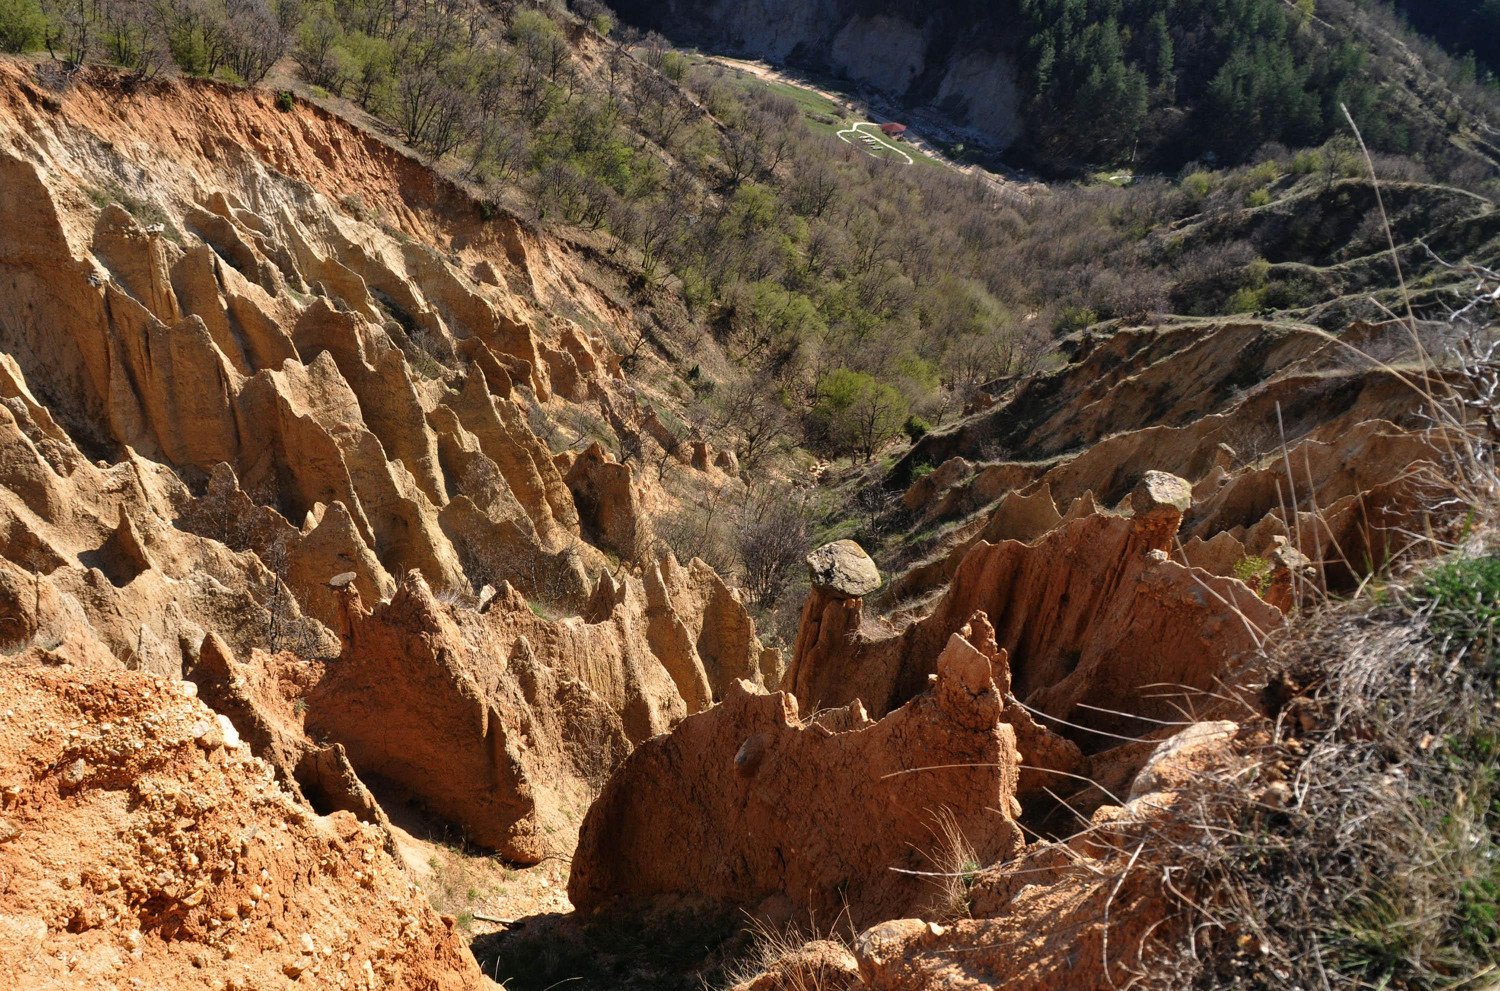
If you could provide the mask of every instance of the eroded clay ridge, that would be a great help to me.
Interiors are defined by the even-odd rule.
[[[1031,544],[1010,540],[994,544],[981,541],[968,550],[950,586],[928,614],[892,637],[865,634],[864,600],[816,586],[807,603],[786,685],[803,703],[815,708],[860,699],[880,714],[922,692],[943,643],[977,611],[985,611],[995,626],[998,644],[1012,655],[1014,693],[1041,712],[1080,727],[1130,735],[1144,722],[1170,714],[1184,693],[1206,690],[1281,620],[1281,612],[1237,580],[1222,578],[1171,560],[1171,551],[1192,492],[1184,479],[1150,472],[1131,499],[1131,515],[1100,512],[1065,523]],[[1085,745],[1098,750],[1110,737],[1095,734]]]
[[[1227,578],[1251,563],[1270,562],[1282,545],[1290,546],[1311,561],[1318,585],[1347,590],[1376,563],[1393,559],[1426,527],[1421,508],[1440,484],[1448,443],[1427,417],[1424,392],[1442,392],[1441,379],[1414,381],[1400,363],[1413,345],[1402,325],[1353,325],[1336,337],[1311,326],[1243,321],[1193,321],[1075,338],[1070,363],[1056,371],[994,386],[979,408],[953,427],[922,439],[892,472],[891,483],[906,486],[901,503],[921,528],[941,527],[941,536],[893,580],[879,601],[886,609],[929,596],[952,580],[968,553],[980,542],[1033,541],[1066,522],[1121,503],[1148,470],[1166,471],[1190,481],[1193,498],[1170,550],[1176,559]]]
[[[922,850],[930,845],[937,816],[976,839],[983,863],[1009,859],[1023,846],[1023,835],[1013,821],[1020,813],[1018,731],[1003,718],[1005,703],[995,678],[1006,681],[1005,660],[981,614],[952,641],[937,662],[936,687],[880,721],[870,719],[858,701],[802,719],[796,699],[785,693],[768,695],[743,682],[718,707],[685,720],[670,734],[643,745],[627,761],[588,813],[574,858],[568,893],[579,911],[593,911],[613,900],[676,894],[745,905],[764,915],[828,920],[846,913],[861,926],[920,907],[930,887],[913,872],[932,869]]]
[[[1172,812],[1186,784],[1244,766],[1242,728],[1222,715],[1252,712],[1251,702],[1234,698],[1237,669],[1283,621],[1283,611],[1241,583],[1172,561],[1167,552],[1192,496],[1186,480],[1153,471],[1131,495],[1124,513],[1102,512],[1065,524],[1031,545],[1013,541],[973,548],[938,607],[899,636],[879,638],[861,632],[870,567],[857,546],[841,541],[808,558],[814,584],[784,692],[768,695],[749,685],[631,753],[589,811],[572,864],[569,893],[580,912],[619,914],[696,898],[781,924],[837,926],[856,934],[851,947],[819,942],[788,956],[749,988],[797,988],[818,973],[821,987],[870,988],[1105,986],[1133,972],[1154,947],[1180,937],[1181,920],[1157,872],[1130,868],[1143,843],[1167,843],[1184,825]],[[1306,566],[1287,548],[1267,596],[1289,609],[1293,568]]]

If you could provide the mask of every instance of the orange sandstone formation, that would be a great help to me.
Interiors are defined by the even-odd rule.
[[[871,720],[859,703],[802,718],[792,695],[762,693],[742,682],[716,708],[683,721],[671,734],[644,743],[627,759],[588,814],[573,861],[568,893],[581,912],[603,911],[611,902],[678,894],[821,921],[846,913],[860,925],[918,908],[931,898],[931,886],[914,872],[931,872],[945,819],[970,840],[985,863],[1008,859],[1021,847],[1022,833],[1014,823],[1019,776],[1016,729],[1001,720],[1005,704],[995,677],[1004,677],[1003,656],[993,659],[956,634],[939,660],[933,688],[880,720]]]
[[[1282,617],[1241,583],[1179,565],[1169,557],[1190,495],[1182,479],[1150,473],[1133,496],[1133,517],[1097,514],[1064,524],[1033,543],[978,543],[969,551],[947,591],[928,615],[894,636],[872,639],[859,634],[863,604],[857,598],[824,602],[813,592],[786,686],[803,705],[815,708],[861,700],[876,714],[889,711],[922,690],[942,643],[976,612],[985,612],[994,626],[997,645],[1009,653],[1015,696],[1064,727],[1088,750],[1103,749],[1115,734],[1138,735],[1152,718],[1175,718],[1194,693],[1207,690]]]

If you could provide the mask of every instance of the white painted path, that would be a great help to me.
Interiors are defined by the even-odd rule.
[[[836,136],[848,144],[855,144],[856,139],[865,146],[864,150],[873,157],[884,157],[874,149],[879,148],[890,151],[901,157],[906,165],[914,165],[914,160],[911,155],[886,139],[880,129],[880,125],[872,122],[861,122],[838,132]]]

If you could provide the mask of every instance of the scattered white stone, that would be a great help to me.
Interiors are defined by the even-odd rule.
[[[212,750],[223,746],[225,742],[223,734],[216,723],[211,723],[207,721],[199,721],[192,726],[191,733],[196,743],[205,750]]]
[[[222,738],[222,744],[225,748],[233,750],[241,747],[243,741],[229,718],[222,714],[217,714],[216,719]]]

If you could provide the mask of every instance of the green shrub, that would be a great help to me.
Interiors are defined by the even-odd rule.
[[[1100,317],[1097,311],[1089,307],[1071,306],[1063,309],[1057,321],[1055,328],[1058,333],[1064,335],[1082,330],[1099,322]]]
[[[1196,200],[1201,200],[1205,198],[1214,190],[1214,175],[1204,171],[1196,171],[1184,177],[1181,184],[1183,189]]]
[[[359,32],[348,32],[342,37],[336,52],[347,77],[349,94],[363,109],[375,113],[383,111],[388,103],[395,70],[394,55],[389,41]]]
[[[1244,178],[1247,185],[1254,187],[1261,187],[1268,186],[1281,177],[1281,165],[1276,160],[1268,160],[1255,166],[1246,173]]]
[[[1256,556],[1247,556],[1236,563],[1233,570],[1234,576],[1253,590],[1259,595],[1263,594],[1269,584],[1273,566],[1269,560]]]
[[[1496,629],[1500,622],[1500,555],[1448,562],[1428,572],[1413,589],[1412,594],[1420,609],[1428,615],[1428,625],[1434,637],[1445,650],[1471,645],[1482,647],[1484,656],[1493,657]]]
[[[555,622],[562,618],[562,614],[554,607],[550,605],[530,600],[528,600],[527,604],[530,610],[536,617],[548,622]]]
[[[411,367],[426,379],[435,380],[442,378],[442,366],[433,356],[422,350],[417,350],[411,359]]]
[[[875,452],[897,435],[909,417],[909,402],[899,391],[868,374],[847,369],[837,369],[820,378],[812,417],[836,453],[859,453],[867,463],[872,460]]]
[[[1324,157],[1319,149],[1309,149],[1297,152],[1292,161],[1292,171],[1298,175],[1312,175],[1320,171],[1324,166]]]
[[[206,72],[208,64],[208,47],[203,32],[197,28],[184,25],[180,25],[170,33],[168,40],[169,48],[173,61],[182,72],[191,75],[202,75]]]
[[[931,432],[932,426],[930,422],[919,416],[913,416],[908,418],[903,428],[908,438],[915,443]],[[926,468],[930,473],[932,469],[930,465],[923,465],[916,469]]]
[[[164,236],[175,243],[181,243],[181,233],[172,222],[170,215],[157,203],[137,197],[120,185],[112,183],[105,189],[88,188],[89,199],[97,207],[102,209],[112,203],[117,203],[144,227],[160,226]]]
[[[1251,191],[1246,198],[1246,206],[1253,208],[1257,208],[1269,205],[1272,201],[1270,190],[1263,188]]]
[[[1231,295],[1225,306],[1226,312],[1230,314],[1251,314],[1259,312],[1265,308],[1266,291],[1263,287],[1252,287],[1248,286],[1240,289]]]
[[[284,90],[276,92],[275,101],[275,105],[277,109],[283,112],[289,112],[294,108],[295,102],[294,94],[289,91]]]

